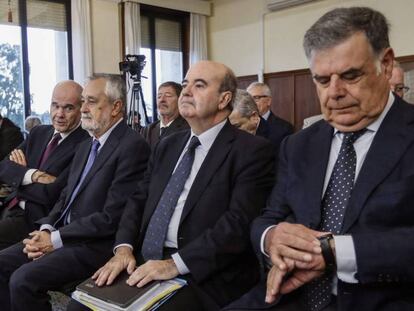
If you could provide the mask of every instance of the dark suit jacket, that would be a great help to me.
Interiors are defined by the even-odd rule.
[[[16,188],[16,194],[19,199],[26,200],[25,215],[29,226],[32,228],[34,221],[47,215],[57,200],[61,191],[66,185],[69,168],[77,147],[79,143],[90,137],[80,126],[61,142],[43,165],[42,170],[53,176],[57,177],[54,183],[47,185],[36,183],[24,186],[21,185],[25,174],[30,168],[38,169],[40,160],[44,151],[54,132],[53,126],[49,125],[40,125],[32,129],[28,137],[18,148],[22,150],[26,157],[27,167],[19,165],[7,159],[0,162],[0,180]]]
[[[66,242],[108,240],[108,247],[106,251],[110,251],[117,226],[127,199],[134,191],[146,168],[150,150],[148,145],[140,135],[138,135],[123,122],[116,126],[99,152],[91,169],[86,176],[71,206],[71,222],[63,227],[61,222],[56,225],[59,230],[64,245]],[[36,223],[54,225],[61,215],[67,205],[81,175],[89,154],[91,146],[91,138],[80,145],[75,155],[70,169],[67,186],[49,215],[41,219]]]
[[[11,121],[7,118],[3,118],[2,124],[0,128],[0,161],[6,156],[23,141],[23,136],[21,132],[19,127],[18,127]]]
[[[280,153],[279,152],[280,145],[283,139],[294,132],[294,129],[292,125],[287,121],[283,119],[278,117],[271,112],[268,119],[266,120],[269,128],[268,135],[267,139],[268,138],[274,145],[276,149],[276,154]]]
[[[251,250],[248,235],[250,223],[263,207],[273,181],[273,165],[272,146],[263,139],[236,129],[227,121],[208,153],[194,181],[184,206],[178,230],[178,253],[191,271],[190,279],[213,299],[215,303],[221,306],[238,297],[257,281],[258,274],[257,263]],[[183,131],[161,140],[151,158],[148,170],[140,191],[136,192],[128,203],[117,233],[116,244],[127,243],[134,245],[136,250],[140,250],[147,226],[154,210],[190,135],[190,131]]]
[[[147,142],[148,142],[153,150],[156,145],[160,139],[160,120],[152,123],[148,125],[141,130],[141,133]],[[161,137],[166,137],[178,131],[190,128],[187,121],[179,115],[167,128]]]
[[[341,234],[352,235],[355,247],[358,271],[356,276],[358,284],[345,283],[339,280],[338,287],[338,310],[414,310],[414,244],[411,237],[414,236],[414,106],[408,104],[396,96],[395,101],[382,123],[372,143],[356,181],[344,218]],[[252,229],[252,240],[257,253],[260,253],[260,238],[266,227],[285,221],[299,223],[314,229],[318,229],[321,219],[321,199],[333,132],[333,128],[323,120],[287,138],[281,147],[278,183],[273,190],[268,206],[263,215],[254,221]]]

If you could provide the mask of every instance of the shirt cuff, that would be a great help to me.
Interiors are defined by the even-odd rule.
[[[355,250],[354,243],[351,235],[336,235],[332,237],[334,237],[337,269],[337,275],[340,280],[346,283],[358,283],[358,281],[355,277],[357,270],[357,266]]]
[[[116,253],[117,248],[124,246],[131,248],[131,250],[133,250],[133,246],[127,243],[123,243],[123,244],[116,245],[113,249],[114,256]]]
[[[51,232],[51,241],[53,246],[55,250],[63,247],[63,243],[61,238],[59,230],[54,230],[56,231]]]
[[[41,225],[41,226],[39,230],[42,231],[47,230],[51,232],[56,231],[56,230],[52,225],[48,224],[45,224]]]
[[[32,178],[33,173],[37,170],[35,169],[31,169],[27,170],[23,178],[21,185],[25,186],[26,185],[32,184],[33,183]]]
[[[264,246],[266,234],[267,234],[269,230],[276,226],[277,225],[273,225],[266,228],[261,237],[260,243],[260,247],[262,254],[266,256],[266,257],[270,257],[269,256],[265,251],[265,246]]]
[[[171,255],[171,256],[176,266],[178,271],[179,271],[180,275],[184,275],[190,273],[190,271],[189,269],[184,262],[178,252]]]

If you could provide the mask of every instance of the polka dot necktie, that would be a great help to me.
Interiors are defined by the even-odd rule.
[[[145,260],[154,259],[162,259],[164,244],[170,220],[179,198],[184,188],[185,183],[190,173],[194,159],[195,149],[200,143],[199,139],[194,135],[191,139],[187,149],[182,158],[168,182],[163,192],[161,197],[148,225],[142,247],[142,255]]]
[[[344,133],[342,144],[329,181],[322,203],[321,222],[319,231],[330,232],[333,234],[339,234],[341,229],[345,212],[352,190],[354,184],[356,164],[356,153],[353,144],[359,137],[365,133],[366,129],[356,132]],[[321,277],[313,281],[307,285],[307,302],[310,311],[319,311],[329,305],[332,291],[333,274],[326,274]]]

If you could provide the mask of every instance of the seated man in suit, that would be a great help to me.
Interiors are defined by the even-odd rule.
[[[388,24],[382,13],[363,7],[333,9],[319,19],[305,34],[304,47],[325,119],[287,138],[281,148],[278,180],[262,216],[255,220],[252,227],[252,241],[258,254],[270,264],[266,285],[256,287],[239,305],[244,309],[303,310],[385,310],[414,310],[414,245],[411,240],[414,233],[414,165],[414,108],[390,91],[389,81],[393,67],[394,54],[388,40]],[[229,310],[238,308],[234,305]]]
[[[152,280],[166,280],[179,276],[187,279],[189,284],[163,305],[160,310],[216,310],[243,294],[258,280],[258,264],[249,243],[250,222],[262,209],[272,185],[274,168],[271,144],[262,138],[253,136],[232,126],[227,119],[232,109],[232,103],[236,89],[236,79],[232,71],[222,64],[203,60],[190,68],[183,82],[183,89],[179,101],[180,114],[187,120],[191,128],[162,139],[152,155],[147,173],[141,188],[129,200],[118,229],[115,246],[115,256],[93,275],[98,285],[111,284],[121,271],[127,270],[130,275],[128,282],[131,286],[142,286]]]
[[[264,118],[260,116],[259,111],[257,105],[255,101],[250,94],[246,91],[241,89],[237,89],[235,100],[233,106],[233,110],[229,117],[230,122],[236,127],[242,130],[244,130],[254,135],[260,136],[270,140],[271,142],[273,144],[275,152],[276,159],[278,155],[277,152],[278,151],[280,142],[278,141],[271,140],[275,138],[274,136],[270,136],[270,131],[269,126],[267,122]]]
[[[24,140],[23,135],[19,127],[15,125],[12,121],[7,118],[3,118],[0,113],[0,162],[4,158],[16,147]]]
[[[82,95],[82,127],[89,132],[92,138],[80,143],[71,165],[67,185],[50,214],[37,222],[40,226],[39,230],[33,231],[27,239],[0,252],[0,303],[2,310],[51,310],[47,294],[47,290],[58,290],[64,285],[87,277],[112,256],[111,250],[117,226],[127,199],[134,191],[145,170],[149,153],[149,147],[142,137],[128,127],[124,121],[125,101],[125,83],[119,75],[95,75],[87,84]]]
[[[250,84],[247,88],[247,92],[252,96],[255,101],[257,105],[259,110],[260,116],[266,120],[269,127],[269,139],[279,148],[280,144],[284,138],[288,135],[292,134],[294,130],[292,125],[287,121],[273,114],[271,110],[272,98],[271,90],[267,84],[259,82],[255,82]],[[277,153],[278,155],[278,148]]]
[[[157,99],[157,107],[160,119],[159,120],[148,125],[142,129],[141,133],[153,149],[161,138],[169,135],[173,133],[184,129],[188,129],[188,122],[180,116],[178,108],[178,101],[182,88],[180,84],[172,81],[162,83],[158,88]]]
[[[9,196],[0,223],[0,249],[3,249],[24,239],[35,227],[34,222],[48,214],[58,198],[60,193],[66,184],[70,165],[78,144],[89,137],[88,133],[81,128],[80,123],[81,111],[80,113],[82,87],[74,81],[62,81],[55,86],[52,94],[50,110],[50,117],[53,125],[42,125],[33,129],[25,141],[16,149],[11,152],[10,157],[0,162],[0,180],[10,185],[17,190]]]

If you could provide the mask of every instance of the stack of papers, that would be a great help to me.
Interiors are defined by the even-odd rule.
[[[187,284],[185,280],[177,278],[165,281],[154,281],[141,288],[134,286],[129,286],[126,282],[128,275],[126,272],[118,276],[113,285],[100,287],[95,285],[94,280],[89,279],[80,284],[72,294],[72,298],[83,304],[91,309],[95,311],[110,311],[114,310],[125,311],[146,311],[155,310],[163,303],[167,300],[181,288]]]

